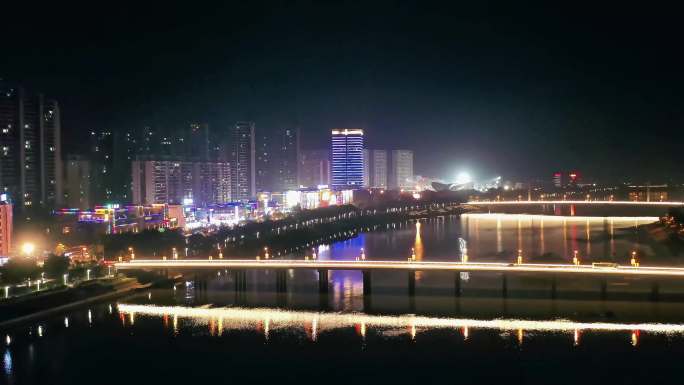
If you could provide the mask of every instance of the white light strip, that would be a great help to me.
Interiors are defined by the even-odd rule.
[[[424,261],[334,261],[306,260],[135,260],[135,261],[115,263],[117,269],[165,268],[169,269],[181,268],[266,269],[321,269],[344,270],[405,270],[470,272],[474,271],[512,273],[584,274],[595,275],[647,276],[666,276],[677,277],[684,276],[684,268],[674,267],[634,267],[630,266],[604,267],[589,265],[549,264],[479,263]]]
[[[376,327],[390,327],[401,328],[406,327],[429,328],[459,328],[468,327],[486,329],[511,330],[573,332],[577,330],[616,331],[632,331],[637,330],[658,333],[684,333],[684,324],[583,322],[576,322],[568,320],[545,320],[541,321],[512,319],[498,319],[488,320],[424,317],[411,315],[391,316],[378,316],[359,313],[326,313],[260,308],[194,308],[174,306],[137,305],[129,304],[118,304],[118,311],[129,314],[159,316],[175,316],[208,322],[213,319],[220,319],[224,326],[232,324],[243,328],[245,323],[256,323],[268,321],[270,325],[286,327],[295,324],[317,323],[319,330],[347,327],[359,324]]]
[[[510,220],[529,219],[535,219],[547,221],[590,221],[594,222],[613,221],[618,221],[627,222],[631,221],[646,222],[654,222],[659,220],[659,217],[651,216],[577,216],[544,215],[534,214],[520,214],[498,213],[465,213],[460,215],[465,218],[488,219],[506,219]]]
[[[597,201],[575,200],[552,200],[550,201],[469,201],[465,204],[474,205],[527,205],[550,204],[564,204],[587,205],[630,205],[663,206],[683,206],[684,202],[671,201],[663,202],[620,201]]]

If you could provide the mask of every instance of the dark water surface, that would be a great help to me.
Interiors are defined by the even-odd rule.
[[[222,271],[202,291],[191,281],[171,289],[157,289],[111,303],[105,303],[1,331],[0,383],[19,384],[295,383],[395,384],[414,383],[525,383],[554,384],[601,383],[681,383],[681,355],[684,351],[684,304],[672,302],[569,300],[452,296],[453,277],[436,272],[422,275],[417,281],[417,296],[412,300],[406,296],[405,274],[374,276],[372,301],[363,301],[361,275],[357,272],[332,272],[330,297],[321,303],[314,272],[290,272],[287,294],[275,294],[275,273],[250,271],[247,278],[247,294],[239,298],[233,290],[232,276]],[[469,257],[492,260],[510,258],[506,251],[519,249],[519,233],[526,250],[541,246],[540,223],[517,224],[521,218],[471,217],[466,220],[450,219],[426,221],[417,229],[414,223],[401,224],[391,231],[371,233],[318,250],[321,258],[356,259],[362,246],[368,258],[391,259],[408,257],[413,247],[417,258],[441,260],[460,257],[458,237],[467,237]],[[592,249],[604,247],[629,250],[638,240],[628,236],[636,220],[597,226],[585,221],[569,232],[567,222],[547,218],[543,225],[544,250],[564,250],[563,242],[591,243]],[[468,277],[463,291],[480,278]]]

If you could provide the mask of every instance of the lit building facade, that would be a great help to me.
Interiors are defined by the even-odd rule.
[[[233,128],[232,137],[233,141],[231,169],[232,187],[232,198],[236,200],[248,200],[254,197],[256,193],[255,162],[255,124],[252,122],[237,122]]]
[[[305,150],[300,152],[299,156],[298,177],[298,185],[301,187],[316,187],[322,185],[330,185],[330,152],[327,150]]]
[[[256,164],[255,186],[257,192],[272,191],[274,187],[273,169],[274,169],[273,161],[272,144],[268,135],[258,135],[256,143],[256,152],[255,156]]]
[[[60,109],[57,101],[45,99],[42,95],[29,95],[20,87],[16,87],[0,82],[0,191],[9,195],[10,199],[23,207],[38,206],[53,207],[62,201],[61,145],[61,126]]]
[[[85,209],[90,207],[93,203],[91,195],[92,190],[91,175],[91,161],[82,156],[74,155],[69,155],[66,160],[65,165],[65,204],[71,208]]]
[[[412,150],[393,150],[392,153],[392,187],[403,189],[411,189],[414,187],[412,183],[414,175],[413,166],[414,158]]]
[[[10,255],[12,244],[12,227],[13,223],[12,214],[12,205],[5,202],[0,202],[0,257],[5,257]]]
[[[379,188],[386,189],[388,186],[388,155],[386,150],[364,150],[364,186],[372,188]]]
[[[299,145],[299,128],[282,130],[280,137],[280,145],[278,157],[278,190],[283,191],[290,190],[298,188],[298,167]]]
[[[333,129],[331,141],[331,183],[332,187],[336,189],[358,189],[363,187],[364,178],[363,165],[364,131],[361,129]]]
[[[231,164],[219,162],[195,162],[168,160],[137,160],[132,162],[132,202],[137,205],[150,204],[187,204],[204,205],[229,202],[232,198],[231,189]]]

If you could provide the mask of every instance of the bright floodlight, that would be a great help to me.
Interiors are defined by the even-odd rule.
[[[33,243],[27,242],[21,246],[21,250],[23,254],[27,255],[31,255],[34,251],[35,250],[35,246]]]
[[[471,182],[473,180],[472,179],[469,173],[464,171],[462,171],[458,173],[455,183],[458,184],[466,184]]]

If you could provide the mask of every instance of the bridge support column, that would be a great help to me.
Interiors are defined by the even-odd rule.
[[[319,269],[318,272],[318,289],[320,294],[328,294],[329,288],[328,270],[323,269]]]
[[[287,292],[287,274],[286,270],[282,269],[278,269],[277,271],[276,269],[276,291],[279,293],[283,293]]]
[[[507,274],[503,273],[502,276],[502,296],[503,298],[507,298],[508,294],[508,278]]]
[[[460,275],[461,273],[457,271],[457,272],[454,273],[454,294],[456,297],[460,297],[461,295],[461,279]]]
[[[659,284],[656,280],[656,282],[653,282],[651,288],[651,293],[650,297],[651,301],[657,302],[660,298],[660,289]]]
[[[366,296],[370,296],[372,291],[371,282],[371,271],[369,270],[363,270],[363,295]]]
[[[557,278],[554,274],[551,279],[551,299],[556,299],[557,297]]]
[[[607,298],[607,282],[606,278],[602,278],[600,282],[600,299],[602,300],[606,300]]]
[[[234,281],[235,291],[237,292],[241,292],[246,290],[246,272],[243,270],[235,270],[233,271],[234,275]]]
[[[408,294],[411,298],[415,296],[416,282],[416,271],[411,270],[413,271],[408,271]]]

